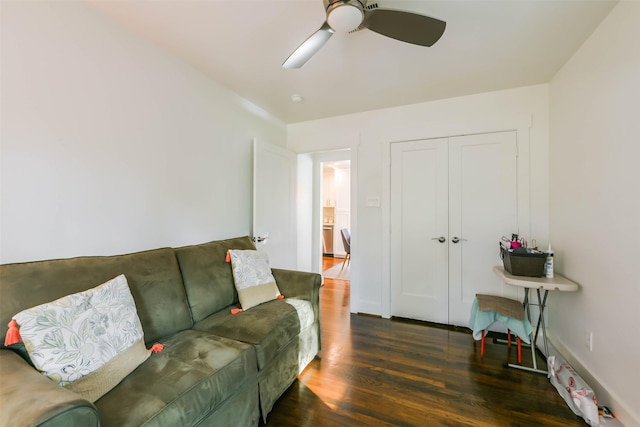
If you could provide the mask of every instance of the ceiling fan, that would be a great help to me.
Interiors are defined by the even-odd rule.
[[[327,18],[321,27],[301,44],[287,59],[282,66],[286,68],[300,68],[324,45],[335,32],[354,32],[365,28],[394,39],[405,42],[422,46],[431,46],[441,38],[447,23],[438,19],[416,13],[389,9],[380,8],[376,2],[368,4],[367,0],[323,0],[325,7]]]

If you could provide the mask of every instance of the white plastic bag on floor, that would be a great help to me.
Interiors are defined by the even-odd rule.
[[[561,356],[557,355],[548,357],[549,375],[550,381],[558,391],[561,396],[576,415],[581,416],[590,426],[595,427],[600,426],[598,411],[598,404],[594,392]]]

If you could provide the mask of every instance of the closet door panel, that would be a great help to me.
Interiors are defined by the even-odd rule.
[[[467,326],[472,303],[476,293],[503,295],[503,287],[492,271],[492,267],[500,263],[498,245],[500,237],[517,231],[517,171],[516,152],[517,144],[515,131],[450,138],[449,148],[449,324]],[[455,244],[455,238],[460,240]]]
[[[447,139],[430,140],[396,143],[391,144],[391,257],[390,262],[391,284],[391,315],[396,316],[442,323],[448,323],[448,292],[447,243],[436,240],[441,236],[447,239],[447,192],[448,182]]]

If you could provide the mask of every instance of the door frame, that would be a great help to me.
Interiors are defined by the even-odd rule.
[[[441,138],[448,138],[467,135],[509,131],[515,131],[517,142],[517,179],[518,209],[517,220],[520,236],[531,236],[530,207],[530,132],[532,124],[530,115],[513,115],[495,120],[483,120],[478,122],[458,123],[431,123],[427,125],[413,128],[404,128],[390,129],[380,135],[379,140],[383,165],[382,178],[382,191],[381,200],[386,209],[382,209],[382,259],[390,260],[391,250],[391,198],[390,194],[391,184],[391,144],[395,142],[402,142]],[[386,318],[391,318],[391,267],[390,262],[382,263],[382,292],[381,317]],[[524,295],[518,295],[521,299]]]

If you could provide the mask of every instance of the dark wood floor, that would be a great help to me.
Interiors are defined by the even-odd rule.
[[[573,414],[545,376],[503,367],[507,360],[515,364],[516,348],[487,341],[484,359],[480,359],[480,345],[474,346],[470,333],[463,329],[456,330],[413,321],[391,320],[349,313],[349,281],[325,279],[325,285],[321,290],[322,352],[276,404],[267,421],[267,426],[561,426],[585,426],[584,421]],[[327,266],[342,260],[327,259]],[[531,354],[523,350],[529,359]]]

